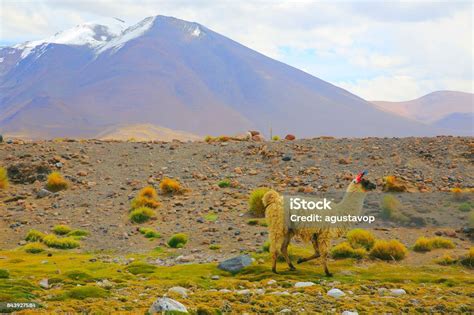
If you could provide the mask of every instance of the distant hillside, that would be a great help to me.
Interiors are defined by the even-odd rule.
[[[149,124],[199,135],[237,134],[253,128],[267,133],[271,127],[274,134],[282,135],[292,133],[299,137],[312,137],[322,135],[357,137],[368,136],[415,136],[440,134],[436,128],[380,110],[356,95],[292,67],[267,57],[211,30],[200,24],[163,16],[147,18],[125,30],[122,21],[116,19],[104,24],[84,24],[57,34],[51,38],[0,49],[0,132],[30,134],[51,137],[94,137],[110,126]]]
[[[474,134],[474,122],[472,118],[474,111],[474,94],[470,93],[451,91],[438,91],[426,95],[417,99],[401,102],[373,101],[376,106],[385,111],[397,114],[404,117],[412,119],[451,131],[454,134]]]
[[[142,125],[134,125],[120,126],[109,128],[96,136],[96,138],[106,140],[126,140],[133,139],[139,141],[153,140],[168,141],[176,140],[187,141],[194,141],[203,140],[203,138],[186,132],[173,130],[166,128],[149,124],[144,124]]]

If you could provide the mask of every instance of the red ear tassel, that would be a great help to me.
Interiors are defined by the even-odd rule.
[[[358,174],[356,178],[356,183],[359,183],[362,179],[362,178],[366,173],[367,175],[367,171],[364,170],[364,171]]]

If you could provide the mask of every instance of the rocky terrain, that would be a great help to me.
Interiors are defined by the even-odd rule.
[[[410,311],[418,307],[426,311],[442,305],[440,311],[470,309],[466,301],[472,294],[472,271],[461,267],[432,267],[418,270],[420,263],[430,265],[447,251],[440,250],[424,254],[411,252],[405,260],[395,265],[381,263],[373,270],[372,263],[364,262],[354,265],[347,261],[331,262],[337,272],[335,280],[322,280],[323,272],[317,262],[305,265],[295,273],[286,272],[273,276],[262,246],[266,240],[266,226],[249,224],[248,195],[255,187],[268,186],[284,193],[301,193],[312,194],[344,190],[355,173],[365,169],[369,171],[368,178],[381,188],[383,176],[394,175],[409,183],[421,194],[445,192],[455,187],[474,188],[474,143],[471,137],[337,139],[325,137],[303,140],[288,141],[170,142],[130,142],[87,140],[67,140],[28,142],[15,141],[0,144],[0,166],[9,169],[10,185],[7,190],[0,190],[0,269],[6,269],[19,279],[35,279],[31,285],[50,310],[101,311],[147,309],[156,298],[172,286],[184,286],[188,289],[187,300],[179,293],[182,302],[193,310],[203,303],[209,307],[223,309],[215,295],[226,294],[230,309],[251,312],[290,311],[355,310],[358,302],[365,306],[358,311],[379,309],[398,310],[397,301]],[[114,282],[113,298],[107,306],[51,299],[52,291],[41,291],[36,281],[82,267],[95,277],[96,284],[107,279]],[[450,217],[457,217],[459,224],[417,228],[405,227],[378,228],[373,232],[380,238],[401,240],[409,248],[419,236],[431,236],[442,233],[450,237],[457,246],[448,252],[454,256],[464,254],[473,242],[463,230],[467,225],[468,213],[459,211],[453,204]],[[86,230],[90,233],[77,249],[54,252],[51,257],[29,255],[20,250],[30,229],[48,232],[59,223]],[[164,176],[178,180],[185,189],[184,194],[170,195],[160,193],[156,219],[140,225],[129,221],[130,202],[140,189],[148,185],[157,186]],[[237,277],[216,270],[214,262],[238,255],[243,252],[251,253],[258,264]],[[50,171],[60,171],[70,184],[68,190],[52,193],[44,191],[46,174]],[[133,261],[141,261],[159,269],[151,275],[128,276],[120,272]],[[187,233],[189,241],[183,249],[167,248],[166,242],[170,236],[179,232]],[[347,297],[333,303],[325,298],[315,305],[314,297],[325,297],[331,288],[341,289]],[[161,233],[161,238],[147,239],[138,231],[138,227],[150,227]],[[438,304],[422,296],[436,295],[441,290],[446,298]],[[296,242],[292,250],[295,256],[305,255],[307,249]],[[311,281],[312,285],[295,288],[295,282]],[[391,290],[405,288],[406,292],[400,297]],[[228,179],[231,187],[219,187],[219,182]],[[31,263],[36,266],[34,270],[27,270]],[[273,278],[278,281],[274,284],[267,284]],[[371,302],[373,295],[380,297]],[[247,306],[235,306],[248,302]],[[374,202],[368,206],[379,206]]]

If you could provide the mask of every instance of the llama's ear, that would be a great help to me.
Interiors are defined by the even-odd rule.
[[[356,183],[358,183],[362,180],[363,176],[367,174],[368,172],[369,171],[365,170],[363,171],[357,175],[356,179]]]

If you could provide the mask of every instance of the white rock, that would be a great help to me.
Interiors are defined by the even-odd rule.
[[[188,313],[188,312],[185,306],[179,302],[172,299],[165,297],[161,297],[163,298],[158,298],[152,305],[148,311],[151,314],[159,314],[164,313],[167,311],[175,311],[179,312]]]
[[[213,280],[218,280],[221,278],[217,275],[214,275],[210,278]]]
[[[393,296],[400,296],[406,294],[406,291],[403,289],[390,289],[390,294]]]
[[[112,281],[111,283],[109,280],[105,279],[101,281],[98,281],[96,284],[100,287],[107,289],[109,289],[113,287]]]
[[[186,288],[178,286],[174,287],[173,287],[168,290],[168,293],[177,294],[184,298],[187,298],[188,296],[188,290]]]
[[[254,292],[257,294],[261,295],[265,294],[265,289],[256,289]]]
[[[345,311],[340,315],[358,315],[358,312],[356,311]]]
[[[287,291],[283,291],[281,292],[279,291],[275,291],[277,292],[273,292],[269,294],[280,296],[287,296],[291,294]]]
[[[294,287],[297,288],[309,287],[315,285],[315,283],[311,282],[299,282],[295,283]]]
[[[242,290],[236,291],[237,294],[242,295],[250,295],[251,293],[252,292],[248,289],[246,289]]]
[[[222,289],[220,290],[219,291],[219,292],[224,293],[230,293],[233,291],[226,289]]]
[[[273,285],[277,283],[277,281],[273,279],[270,279],[267,283],[267,285]]]
[[[45,288],[43,289],[48,289],[49,287],[49,283],[48,279],[42,279],[39,283],[40,287]]]
[[[283,309],[278,313],[291,313],[291,310],[289,309]]]
[[[339,298],[346,295],[345,294],[345,293],[339,289],[335,288],[332,289],[327,292],[327,295],[335,298]]]

